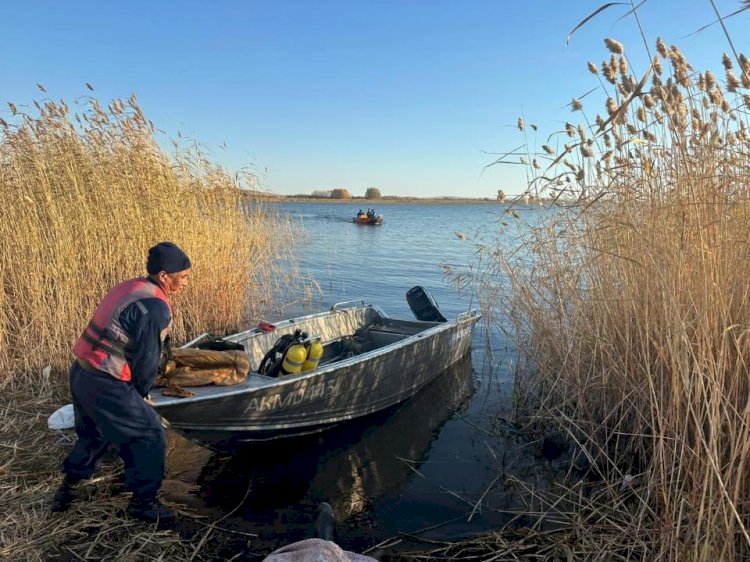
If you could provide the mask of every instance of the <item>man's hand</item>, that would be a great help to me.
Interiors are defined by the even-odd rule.
[[[149,393],[144,398],[144,400],[148,405],[153,406],[154,406],[154,402],[152,400]]]

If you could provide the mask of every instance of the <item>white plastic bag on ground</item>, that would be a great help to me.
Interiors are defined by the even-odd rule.
[[[343,550],[335,542],[314,538],[310,538],[287,545],[274,551],[265,558],[262,562],[377,562],[376,559],[368,556]]]
[[[48,427],[53,430],[69,429],[75,427],[74,409],[73,404],[67,404],[54,412],[48,419]]]

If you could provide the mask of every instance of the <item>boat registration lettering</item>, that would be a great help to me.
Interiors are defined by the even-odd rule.
[[[466,325],[457,329],[451,336],[450,340],[451,344],[455,344],[459,341],[463,339],[468,335],[470,330],[470,326]]]
[[[311,401],[336,392],[338,387],[339,382],[334,380],[315,384],[311,384],[297,389],[284,392],[251,399],[245,408],[244,412],[264,412],[280,408],[291,406],[298,405],[306,401]]]

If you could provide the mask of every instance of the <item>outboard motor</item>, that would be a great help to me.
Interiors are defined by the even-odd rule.
[[[439,310],[438,306],[430,293],[424,288],[420,286],[415,286],[406,292],[406,299],[414,315],[418,320],[427,321],[446,322],[447,320]]]

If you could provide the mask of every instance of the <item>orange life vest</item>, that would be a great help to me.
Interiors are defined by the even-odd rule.
[[[74,355],[95,368],[123,381],[131,381],[130,366],[126,355],[131,339],[120,323],[120,314],[130,305],[145,299],[157,298],[166,303],[170,312],[170,323],[161,333],[161,341],[165,339],[172,327],[171,306],[165,294],[159,286],[145,278],[136,278],[121,283],[112,288],[97,307],[91,320],[75,344],[73,350]]]

